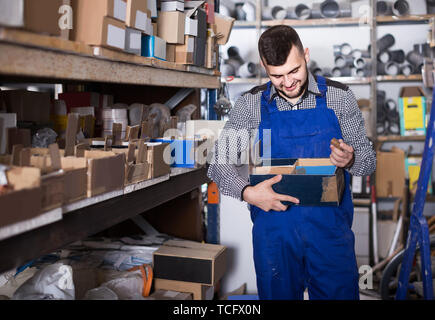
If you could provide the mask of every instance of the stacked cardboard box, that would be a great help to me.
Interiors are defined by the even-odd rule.
[[[170,240],[153,253],[153,264],[155,281],[154,284],[155,289],[170,290],[180,292],[193,293],[193,300],[212,300],[215,287],[224,274],[226,269],[226,247],[220,245],[206,244],[190,241]]]

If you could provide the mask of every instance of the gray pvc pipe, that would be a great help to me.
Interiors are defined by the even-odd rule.
[[[414,73],[414,67],[410,64],[406,64],[402,66],[401,65],[400,73],[406,76],[408,76]]]
[[[389,51],[381,51],[377,56],[378,61],[385,64],[392,60],[391,57],[391,52]]]
[[[420,66],[424,64],[424,58],[422,55],[415,51],[410,51],[406,56],[406,60],[410,63],[415,67],[415,69],[419,68]]]
[[[286,18],[287,14],[287,12],[283,7],[279,6],[275,6],[273,7],[271,12],[273,19],[281,20]]]
[[[405,52],[403,50],[399,49],[400,50],[396,50],[390,51],[391,59],[391,60],[400,64],[401,63],[405,62]]]
[[[378,52],[380,52],[385,51],[391,47],[395,44],[395,39],[391,34],[387,34],[377,40],[377,48]]]
[[[388,75],[394,76],[399,74],[400,69],[399,65],[395,62],[391,61],[392,62],[388,62],[385,66],[385,73]]]
[[[370,52],[366,50],[354,49],[351,54],[354,59],[361,58],[370,58]]]
[[[377,1],[376,5],[377,15],[382,16],[388,15],[392,15],[392,3],[389,1]]]
[[[367,58],[362,58],[363,57],[355,59],[354,58],[353,64],[355,68],[360,69],[369,69],[371,65],[371,59]]]
[[[335,66],[341,68],[348,66],[353,65],[353,60],[354,60],[352,56],[348,56],[340,55],[336,57],[335,58]]]
[[[241,65],[238,71],[240,77],[245,78],[247,78],[255,76],[257,72],[257,66],[252,62],[248,62],[242,65]]]
[[[290,19],[306,20],[306,19],[310,18],[311,14],[311,9],[306,5],[302,3],[294,7],[289,7],[287,10],[287,18]]]
[[[397,16],[401,16],[408,15],[410,10],[409,3],[405,0],[397,0],[393,3],[392,10],[393,14]]]
[[[323,2],[322,2],[320,6],[320,12],[322,17],[325,18],[337,18],[340,14],[340,8],[338,2],[333,0],[327,0]]]

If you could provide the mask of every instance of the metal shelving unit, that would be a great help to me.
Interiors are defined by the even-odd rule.
[[[169,87],[218,89],[220,84],[220,73],[213,70],[176,64],[99,47],[93,47],[83,44],[54,37],[36,34],[14,29],[0,28],[0,77],[6,82],[59,83],[103,83]],[[14,226],[10,229],[6,226],[0,228],[0,273],[20,266],[31,260],[127,220],[200,187],[209,182],[206,166],[196,169],[172,168],[171,174],[131,185],[124,188],[94,197],[81,200],[40,215],[45,219],[22,221],[20,227]]]

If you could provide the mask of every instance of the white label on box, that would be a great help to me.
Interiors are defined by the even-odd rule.
[[[0,154],[4,154],[8,151],[7,148],[7,141],[6,137],[7,129],[9,128],[16,127],[17,125],[17,117],[16,113],[0,113],[0,120],[3,124],[1,130],[2,128],[2,132],[0,132]]]
[[[190,37],[189,36],[187,43],[187,52],[192,52],[193,54],[194,50],[194,38]]]
[[[114,0],[114,17],[117,19],[125,22],[126,20],[127,3],[125,1],[121,0]]]
[[[151,17],[153,18],[157,18],[157,0],[148,0],[147,3],[148,8],[151,12]]]
[[[163,39],[156,36],[154,36],[154,56],[161,59],[166,60],[166,41]]]
[[[191,19],[188,17],[186,17],[185,22],[185,34],[188,35],[197,36],[198,32],[198,20],[192,19]]]
[[[128,49],[139,50],[141,49],[141,33],[130,33],[130,48]]]
[[[114,47],[122,49],[126,48],[125,47],[125,30],[123,29],[109,24],[108,27],[107,40],[107,44]]]
[[[362,193],[362,183],[363,185],[362,177],[360,176],[352,176],[352,192],[355,193]]]
[[[162,12],[179,11],[184,12],[184,3],[182,2],[176,1],[173,1],[169,2],[162,2],[161,5],[161,10]]]
[[[147,18],[148,18],[146,13],[143,12],[139,10],[136,13],[135,29],[136,28],[140,30],[145,31],[146,31]]]
[[[177,296],[179,293],[180,292],[172,291],[167,291],[162,295],[165,297],[173,298]]]
[[[20,27],[24,26],[24,0],[19,0],[9,1],[0,1],[0,24],[13,27]]]

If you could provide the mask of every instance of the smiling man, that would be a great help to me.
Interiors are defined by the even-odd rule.
[[[307,287],[310,299],[359,299],[358,274],[354,249],[354,235],[351,229],[353,217],[353,206],[350,188],[350,174],[359,176],[370,175],[376,169],[376,156],[372,144],[366,136],[364,121],[353,92],[344,84],[320,77],[315,78],[308,70],[309,50],[304,48],[296,31],[288,26],[275,26],[264,32],[260,38],[258,46],[261,60],[270,80],[266,85],[255,87],[238,99],[225,126],[226,132],[252,131],[258,128],[259,140],[263,139],[263,132],[270,132],[272,158],[329,158],[334,165],[345,169],[345,187],[342,201],[339,207],[286,206],[281,202],[286,201],[298,204],[299,200],[289,195],[276,194],[271,187],[283,178],[279,175],[254,186],[250,186],[247,174],[238,163],[241,152],[248,147],[250,139],[241,134],[238,142],[226,147],[224,157],[231,162],[222,161],[223,154],[219,148],[227,142],[228,134],[221,135],[217,143],[214,161],[210,166],[208,174],[218,185],[222,193],[247,202],[250,206],[253,229],[254,260],[257,279],[257,286],[260,299],[303,299],[303,292]],[[330,144],[332,137],[340,141],[340,149]]]

